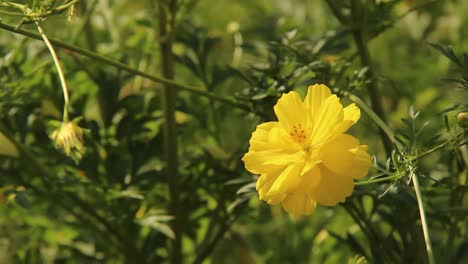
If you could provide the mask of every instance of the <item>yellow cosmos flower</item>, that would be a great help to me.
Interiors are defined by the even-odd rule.
[[[295,91],[283,94],[274,107],[278,121],[264,123],[257,126],[251,137],[249,150],[242,159],[247,170],[260,176],[256,184],[260,199],[272,205],[280,203],[286,211],[294,216],[306,215],[313,212],[317,203],[329,206],[333,206],[350,196],[354,187],[353,179],[357,179],[366,175],[372,163],[371,158],[367,152],[367,146],[361,145],[358,139],[343,133],[357,122],[360,117],[360,110],[354,103],[344,108],[336,95],[332,95],[330,90],[326,85],[318,84],[309,87],[304,102]]]

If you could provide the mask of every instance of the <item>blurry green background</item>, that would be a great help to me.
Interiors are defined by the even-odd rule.
[[[178,92],[176,104],[179,202],[181,206],[183,263],[365,263],[364,257],[370,263],[427,263],[415,197],[410,187],[401,182],[393,186],[388,183],[358,187],[347,205],[330,208],[320,205],[312,216],[292,219],[278,206],[270,206],[259,200],[251,183],[256,179],[244,169],[240,159],[247,149],[249,136],[258,123],[273,119],[272,107],[281,93],[294,89],[302,93],[307,86],[319,82],[341,91],[352,91],[368,102],[365,78],[348,25],[341,25],[324,0],[247,0],[229,1],[180,0],[173,45],[175,81],[221,96],[228,97],[248,106],[248,111],[184,91]],[[170,201],[163,151],[161,85],[117,68],[57,47],[71,93],[72,117],[83,116],[80,126],[88,130],[85,139],[87,151],[83,159],[77,164],[55,148],[48,135],[51,131],[48,121],[61,119],[63,96],[52,60],[43,42],[0,30],[0,117],[2,122],[0,140],[0,263],[169,263],[170,245],[175,233],[171,230]],[[457,66],[427,43],[451,46],[457,56],[468,50],[468,1],[369,0],[369,46],[373,67],[389,126],[404,135],[408,128],[400,119],[408,118],[411,105],[420,113],[416,123],[419,128],[431,121],[411,144],[426,149],[448,138],[445,126],[456,127],[456,109],[466,109],[468,93],[443,78],[461,78]],[[49,37],[96,52],[153,75],[161,75],[160,52],[156,1],[91,0],[78,2],[77,16],[68,22],[65,13],[49,17],[41,24]],[[461,263],[468,262],[466,165],[460,168],[450,148],[422,160],[417,169],[442,183],[435,185],[425,177],[423,197],[428,197],[428,214],[435,255],[440,262]],[[376,125],[363,113],[361,120],[350,132],[367,145],[380,167],[385,167],[386,158]],[[17,26],[21,19],[0,14],[2,23]],[[341,5],[345,14],[350,1],[331,1]],[[25,24],[22,29],[36,32],[34,24]],[[364,214],[353,218],[349,210]],[[362,230],[362,225],[369,228],[370,235]],[[375,168],[370,175],[380,173]]]

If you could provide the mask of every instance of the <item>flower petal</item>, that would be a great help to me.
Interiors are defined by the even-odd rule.
[[[353,168],[349,171],[349,175],[354,179],[359,179],[367,175],[369,169],[372,165],[372,159],[368,153],[367,150],[367,146],[365,145],[361,145],[356,148],[351,150],[350,150],[354,155],[353,164]]]
[[[294,217],[298,217],[302,215],[306,215],[311,214],[314,210],[316,206],[316,201],[312,199],[310,195],[306,193],[301,192],[299,193],[289,193],[284,199],[281,204],[285,211],[294,216]]]
[[[320,173],[320,169],[319,166],[315,166],[310,169],[304,174],[303,173],[301,181],[298,187],[292,192],[301,192],[312,193],[314,189],[320,182],[321,177]]]
[[[249,150],[242,159],[244,161],[246,169],[253,173],[257,174],[266,173],[278,169],[278,166],[284,166],[304,159],[304,151],[300,146],[291,142],[289,137],[279,125],[278,122],[270,122],[258,125],[255,131],[254,131],[250,140],[250,146]]]
[[[272,185],[268,193],[271,196],[275,195],[289,192],[297,187],[301,181],[302,178],[300,172],[304,166],[304,162],[292,164],[286,167],[277,178]]]
[[[361,114],[361,113],[359,108],[353,103],[344,108],[344,120],[348,120],[353,122],[354,125],[360,118]]]
[[[298,124],[307,125],[306,110],[305,104],[302,101],[298,93],[293,91],[290,92],[282,95],[282,96],[274,107],[274,110],[277,117],[281,126],[287,131],[290,131],[291,127]]]
[[[306,96],[304,101],[307,109],[307,111],[310,117],[312,117],[316,116],[319,112],[320,108],[322,104],[327,98],[331,96],[331,92],[329,88],[325,85],[321,84],[316,84],[308,87],[307,95]]]
[[[316,206],[316,202],[313,197],[313,191],[320,181],[320,169],[317,165],[311,169],[305,174],[301,176],[301,181],[296,188],[287,194],[281,202],[284,209],[295,217],[312,213]]]
[[[343,109],[344,116],[343,120],[335,129],[337,133],[343,133],[345,132],[359,120],[361,115],[360,110],[354,103]]]
[[[317,116],[315,117],[314,122],[312,136],[312,145],[319,145],[336,136],[342,133],[336,130],[336,128],[343,120],[343,108],[336,95],[333,95],[329,97],[322,103]]]
[[[259,194],[259,200],[263,200],[272,205],[277,204],[283,199],[286,194],[270,195],[269,192],[271,188],[271,187],[280,174],[282,170],[278,170],[274,172],[262,174],[257,181],[256,186],[256,188]]]
[[[354,164],[354,160],[355,154],[349,150],[358,147],[360,141],[352,136],[344,134],[341,134],[331,141],[327,143],[321,147],[321,159],[326,167],[331,171],[335,173],[342,174],[347,174],[353,168]]]
[[[354,184],[352,178],[338,174],[336,174],[331,171],[324,166],[321,166],[321,179],[319,185],[315,189],[314,194],[317,202],[324,205],[329,206],[335,206],[339,202],[344,202],[345,198],[351,195],[354,188]]]

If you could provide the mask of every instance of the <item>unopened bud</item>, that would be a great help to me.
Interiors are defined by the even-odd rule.
[[[457,118],[459,126],[463,128],[468,128],[468,113],[466,112],[462,112],[458,114]]]
[[[84,130],[73,121],[71,122],[63,123],[51,133],[50,138],[54,141],[57,148],[62,150],[68,156],[77,162],[83,157],[85,150],[83,138]]]

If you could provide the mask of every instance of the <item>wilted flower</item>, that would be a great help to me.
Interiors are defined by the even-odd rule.
[[[77,162],[82,158],[85,151],[83,139],[84,129],[78,126],[75,121],[65,122],[60,123],[56,129],[51,133],[50,137],[55,143],[56,147],[64,151],[67,156],[68,156]]]
[[[258,125],[251,138],[249,151],[243,157],[246,169],[255,174],[260,174],[256,186],[260,199],[270,204],[276,204],[280,203],[287,212],[295,216],[299,216],[313,212],[317,202],[324,205],[332,206],[343,201],[352,193],[354,186],[353,179],[357,179],[366,175],[372,163],[371,158],[367,152],[367,146],[361,145],[358,139],[343,133],[357,122],[360,117],[360,110],[354,103],[344,108],[336,95],[332,95],[330,90],[327,86],[317,84],[309,87],[304,101],[293,91],[283,95],[278,101],[274,108],[278,121],[269,122]]]

